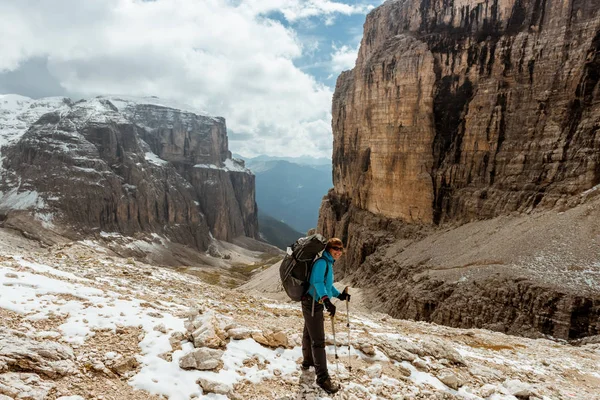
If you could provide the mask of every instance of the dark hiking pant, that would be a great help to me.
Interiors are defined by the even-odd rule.
[[[304,320],[304,327],[302,343],[303,364],[308,365],[314,365],[317,379],[320,382],[328,378],[327,362],[325,348],[325,337],[323,313],[324,306],[316,301],[314,303],[314,316],[313,313],[313,298],[309,297],[302,301],[302,309]]]

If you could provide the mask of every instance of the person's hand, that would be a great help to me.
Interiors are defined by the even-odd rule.
[[[323,299],[323,303],[326,309],[329,313],[331,317],[334,317],[336,312],[336,308],[332,303],[328,297],[326,297]]]
[[[345,290],[338,295],[338,299],[342,301],[350,301],[351,295],[346,291],[348,290]]]

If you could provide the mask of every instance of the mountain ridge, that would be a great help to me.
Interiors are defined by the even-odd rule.
[[[139,232],[166,234],[171,239],[203,250],[207,248],[212,233],[219,239],[230,240],[241,236],[258,237],[253,175],[238,162],[230,158],[224,118],[199,115],[188,111],[165,106],[156,98],[140,99],[113,97],[101,97],[75,102],[65,98],[56,98],[32,100],[21,96],[3,96],[0,100],[3,112],[0,116],[0,146],[2,165],[2,176],[0,206],[6,219],[10,219],[18,213],[30,213],[33,218],[42,218],[64,227],[63,233],[72,235],[93,234],[95,229],[128,234]]]

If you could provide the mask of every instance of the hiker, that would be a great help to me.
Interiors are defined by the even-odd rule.
[[[339,391],[339,386],[333,383],[328,373],[325,346],[324,318],[323,313],[325,307],[333,319],[337,308],[331,303],[331,298],[336,297],[341,300],[350,300],[350,296],[345,289],[341,294],[333,285],[334,278],[333,269],[334,262],[342,255],[343,249],[342,241],[337,238],[333,238],[328,241],[321,257],[314,262],[309,282],[310,286],[307,294],[302,298],[302,309],[304,320],[304,327],[302,345],[303,358],[302,369],[307,370],[314,365],[317,384],[330,395]]]

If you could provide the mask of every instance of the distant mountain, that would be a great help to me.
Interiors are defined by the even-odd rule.
[[[254,157],[244,157],[238,154],[233,153],[233,157],[238,158],[244,159],[246,161],[247,165],[254,164],[261,162],[276,161],[287,161],[295,164],[302,165],[309,165],[313,166],[326,165],[331,165],[331,159],[322,157],[321,158],[308,156],[292,157],[279,157],[275,156],[261,155]]]
[[[288,246],[294,242],[300,237],[304,236],[304,234],[292,228],[288,225],[266,214],[259,209],[258,216],[260,236],[269,243],[281,249],[285,250]]]
[[[80,236],[109,232],[132,236],[138,233],[164,235],[174,242],[205,251],[213,240],[232,240],[241,236],[258,237],[254,182],[256,177],[239,162],[231,159],[224,118],[199,114],[195,111],[154,97],[104,96],[75,102],[67,98],[55,97],[34,100],[23,96],[0,94],[0,219],[6,224],[36,220],[56,230],[74,231]]]
[[[276,157],[261,156],[246,161],[246,165],[256,176],[256,200],[259,210],[285,223],[301,233],[305,233],[310,229],[316,227],[320,205],[323,197],[333,185],[332,181],[331,164],[314,165],[298,164],[283,160],[269,159]]]

